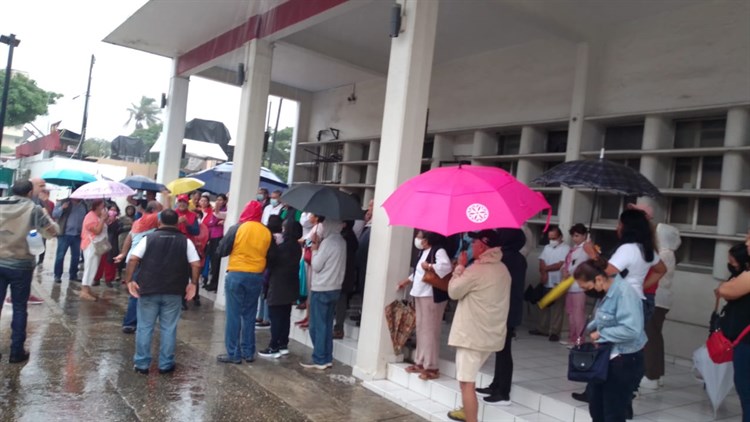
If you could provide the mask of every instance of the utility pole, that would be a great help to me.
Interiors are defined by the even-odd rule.
[[[12,67],[13,54],[14,48],[20,44],[20,40],[16,38],[15,34],[11,34],[8,36],[4,35],[0,36],[0,43],[9,45],[9,50],[4,82],[4,87],[0,107],[0,149],[2,146],[2,141],[4,129],[6,111],[7,109],[7,104]]]
[[[282,104],[283,102],[283,98],[279,98],[279,104],[277,113],[277,117],[274,129],[273,136],[269,153],[268,164],[268,168],[270,171],[273,161],[273,154],[276,142],[276,138],[278,130],[279,123]]]
[[[88,114],[88,107],[89,101],[93,67],[95,62],[95,57],[92,53],[91,57],[89,73],[83,113],[82,126],[79,143],[76,149],[71,158],[75,158],[76,153],[78,153],[78,158],[82,160],[83,152],[83,144],[85,139],[86,133],[87,122]]]

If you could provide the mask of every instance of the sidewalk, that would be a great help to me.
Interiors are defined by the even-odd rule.
[[[100,299],[97,303],[83,302],[78,299],[79,283],[70,283],[64,276],[62,284],[54,284],[51,272],[54,253],[49,253],[44,268],[34,275],[31,293],[46,300],[43,305],[30,305],[26,346],[32,356],[26,364],[9,364],[7,360],[12,312],[10,305],[4,305],[0,318],[0,402],[0,421],[74,420],[79,421],[343,421],[417,421],[422,419],[409,411],[365,389],[351,375],[351,368],[340,364],[325,373],[302,369],[297,362],[309,358],[310,349],[292,341],[290,357],[275,360],[257,359],[253,364],[229,365],[215,363],[215,355],[223,352],[224,312],[214,310],[211,302],[205,299],[201,308],[192,307],[184,312],[178,329],[177,370],[171,375],[159,375],[154,366],[148,376],[133,373],[134,336],[123,334],[120,329],[127,300],[126,290],[122,286],[110,289],[104,286],[94,288]],[[266,330],[257,332],[257,344],[262,348],[267,344],[270,333]]]

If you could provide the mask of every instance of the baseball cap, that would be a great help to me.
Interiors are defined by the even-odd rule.
[[[189,196],[186,194],[182,194],[177,196],[177,202],[189,202]]]
[[[496,230],[489,229],[485,229],[477,232],[472,232],[468,233],[468,236],[473,239],[479,239],[488,246],[492,248],[501,246],[500,241],[500,237]]]

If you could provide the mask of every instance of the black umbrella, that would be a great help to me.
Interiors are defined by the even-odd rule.
[[[166,189],[165,185],[159,183],[147,177],[138,175],[135,175],[124,178],[119,182],[122,183],[133,189],[145,190],[152,191],[160,192]]]
[[[587,188],[594,189],[594,205],[592,209],[589,230],[593,221],[594,210],[599,190],[611,192],[629,196],[642,196],[657,197],[661,195],[657,187],[652,184],[649,180],[636,170],[621,164],[603,159],[604,149],[601,153],[599,160],[578,160],[566,162],[556,166],[535,179],[532,182],[543,186],[557,186],[561,185],[571,188]]]
[[[363,215],[363,211],[360,205],[352,196],[341,191],[328,186],[311,184],[301,184],[293,187],[281,195],[281,200],[292,207],[331,219],[341,221],[362,219]]]

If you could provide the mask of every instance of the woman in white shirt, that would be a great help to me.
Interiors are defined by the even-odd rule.
[[[414,241],[415,247],[421,251],[414,273],[397,285],[399,290],[405,288],[409,283],[413,283],[410,294],[415,298],[416,312],[416,330],[417,346],[414,364],[406,368],[407,372],[414,373],[420,373],[420,379],[427,380],[439,378],[439,358],[441,331],[443,314],[448,300],[447,292],[439,290],[424,282],[423,278],[427,269],[432,269],[440,278],[444,277],[452,271],[452,265],[447,253],[442,247],[446,238],[436,233],[419,230]]]

